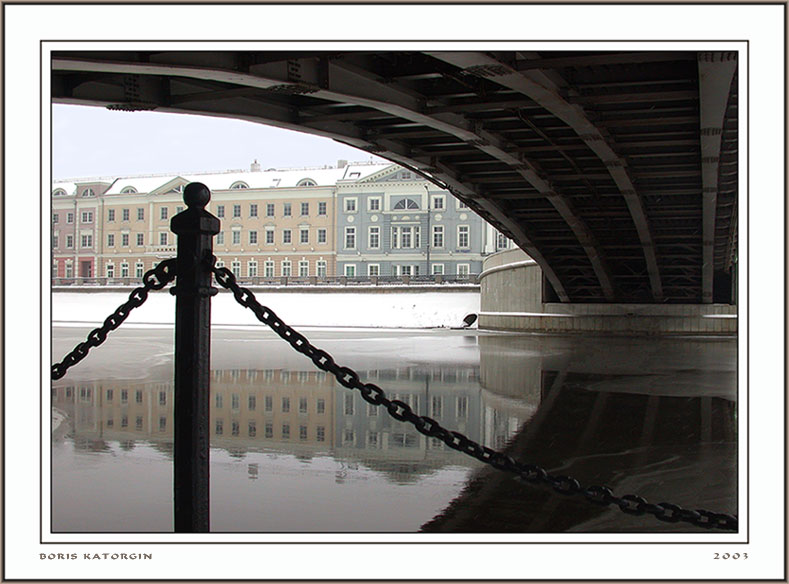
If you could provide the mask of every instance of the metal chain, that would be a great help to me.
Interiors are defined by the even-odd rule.
[[[129,300],[117,308],[104,322],[102,326],[91,331],[87,336],[86,341],[81,342],[59,363],[52,365],[52,379],[56,380],[62,378],[70,367],[76,364],[86,357],[90,349],[98,346],[105,341],[109,332],[118,328],[125,320],[133,309],[142,305],[147,299],[149,291],[161,289],[176,277],[176,259],[173,258],[160,263],[154,268],[146,272],[143,277],[144,285],[133,290],[129,295]]]
[[[285,323],[270,309],[260,304],[250,290],[238,285],[232,272],[226,268],[217,268],[213,264],[216,258],[211,259],[211,268],[218,283],[231,291],[239,304],[252,310],[260,321],[268,326],[296,350],[311,359],[317,367],[332,374],[342,386],[360,391],[363,399],[372,405],[385,407],[389,414],[398,421],[411,423],[419,432],[427,436],[440,439],[451,448],[469,455],[497,469],[515,474],[518,478],[529,483],[546,485],[563,495],[582,495],[589,502],[603,506],[616,505],[622,512],[633,515],[652,514],[659,520],[672,523],[687,522],[699,527],[737,531],[738,521],[736,516],[699,509],[691,510],[666,502],[654,504],[637,495],[616,496],[610,487],[594,485],[584,488],[576,479],[563,475],[553,476],[537,465],[518,462],[508,455],[495,451],[472,440],[458,432],[445,429],[434,419],[416,414],[406,402],[388,399],[382,389],[374,384],[361,382],[358,373],[347,367],[337,365],[332,356],[325,351],[313,346],[308,339]]]

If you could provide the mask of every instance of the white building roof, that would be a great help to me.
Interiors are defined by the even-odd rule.
[[[149,193],[179,177],[189,182],[201,182],[213,191],[230,189],[233,184],[243,181],[250,189],[261,188],[278,188],[297,187],[304,179],[310,179],[318,186],[334,186],[338,181],[351,180],[360,180],[393,165],[390,162],[385,164],[350,164],[342,168],[273,169],[261,171],[245,171],[210,173],[195,173],[121,177],[117,178],[105,194],[119,194],[128,187],[132,187],[139,193]],[[57,188],[63,188],[69,194],[74,194],[77,183],[66,181],[55,181],[53,185],[53,191]]]

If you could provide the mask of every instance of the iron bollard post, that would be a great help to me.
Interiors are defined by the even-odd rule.
[[[177,267],[176,286],[170,290],[176,297],[175,336],[175,367],[174,444],[174,516],[175,532],[209,532],[209,417],[210,371],[210,298],[218,292],[211,285],[211,265],[213,236],[219,232],[220,221],[204,209],[210,199],[210,190],[202,183],[191,183],[185,187],[183,198],[188,208],[171,219],[171,229],[177,236]]]

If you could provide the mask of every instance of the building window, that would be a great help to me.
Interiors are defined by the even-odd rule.
[[[301,202],[300,207],[300,215],[303,216],[308,216],[309,214],[309,202]]]
[[[468,408],[468,398],[464,396],[458,396],[456,399],[456,418],[467,418]]]
[[[306,414],[307,412],[308,402],[307,398],[300,398],[299,401],[299,413],[302,414]]]
[[[219,232],[216,236],[216,244],[219,245],[224,245],[225,241],[224,240],[224,232]]]
[[[265,232],[265,244],[269,245],[274,244],[274,228],[272,227],[266,227]]]
[[[431,416],[434,418],[441,418],[442,414],[443,399],[439,396],[433,396],[431,400]]]
[[[144,264],[138,261],[135,265],[135,277],[138,278],[142,278],[144,274]]]
[[[433,239],[432,244],[434,248],[440,248],[444,247],[444,226],[440,225],[433,225]]]
[[[300,231],[300,243],[303,244],[308,244],[309,242],[309,229],[307,228],[301,228]]]
[[[107,235],[107,246],[110,247],[114,247],[115,238],[114,234],[111,233]]]
[[[215,423],[215,434],[218,435],[222,435],[223,433],[223,420],[219,419],[217,419]]]
[[[159,394],[159,405],[163,406],[166,405],[167,401],[167,395],[165,391],[160,391]]]
[[[349,445],[353,445],[355,436],[353,429],[347,428],[343,430],[343,443]]]
[[[247,184],[242,181],[238,181],[238,182],[233,183],[230,188],[231,189],[236,190],[241,189],[245,189],[249,188]]]
[[[274,262],[269,260],[264,262],[264,277],[269,278],[275,277],[274,276]]]
[[[121,277],[124,278],[128,278],[129,276],[129,264],[125,262],[124,261],[121,265]]]
[[[258,236],[258,234],[256,230],[251,230],[249,233],[249,243],[252,244],[257,244],[258,240],[257,234]]]
[[[52,239],[54,248],[58,248],[59,244],[59,237],[57,233],[54,233]]]
[[[135,402],[139,404],[143,403],[143,399],[142,391],[140,390],[136,390],[135,393]]]
[[[88,188],[84,190],[82,196],[85,197],[93,197],[95,196],[95,192],[90,188]]]
[[[400,248],[412,248],[412,239],[411,234],[412,228],[408,226],[404,226],[400,228]]]
[[[121,246],[124,247],[129,247],[129,234],[124,232],[121,236]]]
[[[238,411],[240,407],[240,398],[238,394],[232,394],[231,397],[231,409],[235,411]]]
[[[307,179],[303,179],[297,183],[298,188],[299,187],[307,187],[316,186],[316,182],[312,179],[306,178]]]
[[[283,424],[282,427],[282,439],[289,439],[290,437],[290,425],[288,424]]]
[[[241,232],[240,230],[236,230],[232,231],[232,244],[234,245],[238,245],[240,244]]]
[[[159,244],[162,245],[167,245],[168,241],[168,233],[166,232],[160,232],[160,240]]]
[[[327,262],[324,260],[318,260],[316,263],[316,275],[319,277],[327,277]]]
[[[355,264],[345,264],[344,269],[344,275],[347,277],[355,277],[356,273],[356,268]]]
[[[114,269],[114,265],[110,263],[109,262],[106,266],[106,277],[109,278],[114,278],[114,273],[115,273]]]
[[[300,440],[306,440],[307,438],[307,426],[301,425],[299,427],[299,436]]]
[[[459,225],[457,230],[458,240],[458,248],[469,248],[469,225]]]
[[[344,209],[346,213],[355,213],[357,209],[357,198],[344,198]]]
[[[124,187],[121,191],[121,194],[133,194],[137,193],[137,191],[134,187],[130,186],[126,186],[128,187]]]
[[[325,427],[323,426],[317,426],[316,429],[316,441],[321,442],[325,441]]]
[[[121,403],[124,404],[128,403],[128,390],[122,388],[121,393]]]
[[[380,249],[380,227],[376,226],[371,226],[368,230],[368,247],[371,249]]]
[[[269,423],[265,423],[264,430],[264,434],[265,438],[273,438],[273,423],[267,422]]]
[[[107,218],[109,222],[111,222],[115,221],[115,210],[113,209],[109,209],[108,212],[108,216]],[[57,217],[57,216],[58,215],[54,216]],[[57,222],[57,220],[54,221]]]
[[[273,410],[273,397],[271,396],[265,396],[264,401],[264,408],[266,412],[272,412]]]
[[[287,259],[282,261],[281,266],[281,275],[284,277],[290,277],[291,275],[292,269],[292,265],[291,261]]]
[[[284,229],[283,232],[283,244],[288,244],[292,243],[292,233],[290,229]]]
[[[457,274],[459,277],[468,278],[470,271],[469,267],[470,268],[469,264],[458,264],[457,267]]]
[[[318,398],[316,404],[316,413],[319,414],[324,414],[325,412],[325,400],[321,398]]]
[[[84,223],[91,223],[93,220],[93,212],[91,211],[83,211],[81,214],[81,222]]]
[[[249,422],[248,420],[248,436],[251,437],[256,437],[256,423],[254,420],[250,420]]]
[[[457,208],[460,209],[465,209],[469,207],[462,201],[458,199],[457,200]]]
[[[275,213],[275,205],[272,203],[267,203],[266,206],[266,216],[269,217],[274,217]]]
[[[393,209],[396,210],[406,210],[404,209],[410,210],[419,209],[419,205],[412,199],[408,198],[404,198],[399,201],[394,205]]]
[[[444,264],[438,263],[440,264],[432,264],[431,269],[432,274],[435,275],[443,275],[444,273]]]
[[[356,249],[356,227],[345,227],[344,249]]]
[[[496,236],[496,249],[499,250],[507,249],[509,244],[508,238],[503,234],[497,231]]]
[[[144,213],[144,208],[137,208],[137,220],[139,221],[143,221],[144,219],[145,211]]]
[[[327,230],[324,228],[319,228],[317,231],[317,243],[320,244],[325,244],[327,241]]]
[[[68,212],[67,215],[67,220],[66,222],[70,224],[74,222],[74,213],[70,212]]]
[[[256,409],[256,396],[252,395],[248,396],[248,410],[251,411],[255,411]]]
[[[126,208],[125,208],[123,209],[122,210],[122,221],[128,222],[130,219],[130,209]]]
[[[258,217],[258,205],[256,204],[250,204],[250,217]]]
[[[160,219],[162,220],[166,220],[168,217],[168,208],[166,207],[162,207],[160,211]]]
[[[92,235],[90,234],[85,234],[81,236],[81,247],[84,248],[88,248],[92,247]]]
[[[368,264],[368,276],[379,276],[380,274],[380,265],[378,264]]]
[[[318,215],[321,216],[326,216],[327,214],[327,203],[325,202],[318,202]]]
[[[344,394],[344,415],[354,415],[354,395],[350,393]]]
[[[137,234],[136,235],[136,242],[137,246],[144,246],[144,235],[143,233],[139,233]]]
[[[308,261],[299,261],[299,277],[308,277],[309,273],[309,265]]]
[[[223,394],[219,393],[216,393],[215,398],[215,406],[218,410],[223,408]]]
[[[445,207],[445,200],[444,195],[432,196],[432,206],[433,210],[443,210]]]
[[[234,204],[233,207],[233,218],[240,218],[241,216],[241,205],[239,204]]]
[[[248,277],[257,277],[257,271],[258,265],[256,261],[249,261],[248,264]]]
[[[66,238],[66,248],[73,248],[73,236],[71,235],[67,235]]]
[[[216,209],[218,219],[219,218],[224,218],[225,216],[225,209],[224,205],[218,205]]]
[[[381,197],[369,197],[368,200],[368,211],[373,212],[381,210]]]
[[[65,190],[61,189],[55,189],[53,192],[53,196],[66,196],[67,194]]]
[[[292,204],[288,202],[283,204],[283,216],[284,216],[288,217],[292,215]]]
[[[238,279],[241,275],[241,265],[240,261],[232,261],[231,264],[231,270],[233,274]]]

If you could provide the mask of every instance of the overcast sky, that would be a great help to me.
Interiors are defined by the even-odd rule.
[[[244,121],[203,116],[150,112],[127,112],[111,111],[101,107],[62,105],[54,105],[52,123],[52,167],[54,180],[96,176],[117,176],[158,173],[179,173],[247,169],[256,158],[263,169],[335,165],[338,159],[353,161],[382,160],[367,153],[338,143],[333,140]]]

